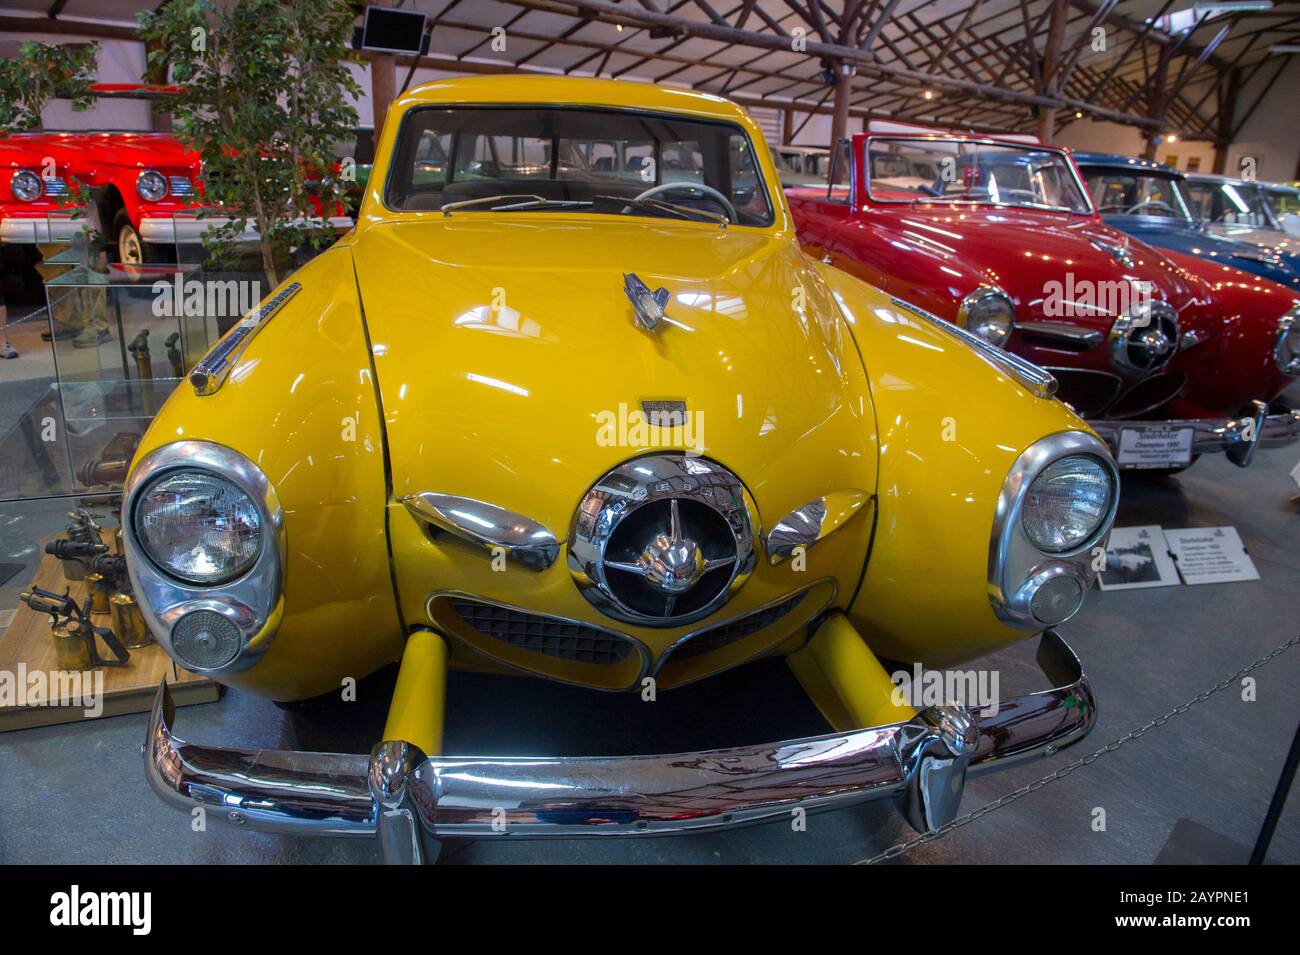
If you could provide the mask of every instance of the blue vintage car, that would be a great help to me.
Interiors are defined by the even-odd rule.
[[[1182,172],[1152,161],[1110,154],[1075,152],[1074,157],[1085,179],[1094,204],[1106,223],[1150,245],[1221,262],[1300,291],[1300,253],[1280,252],[1254,243],[1226,237],[1209,231],[1195,213],[1185,191]]]

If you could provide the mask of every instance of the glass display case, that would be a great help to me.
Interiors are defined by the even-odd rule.
[[[61,496],[119,488],[137,442],[164,399],[218,337],[216,322],[208,313],[202,267],[192,264],[128,265],[112,261],[111,248],[81,238],[58,250],[47,248],[41,267],[47,307],[34,309],[9,324],[8,332],[21,356],[0,366],[0,500]]]

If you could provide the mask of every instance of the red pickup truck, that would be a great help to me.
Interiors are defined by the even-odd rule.
[[[169,134],[134,132],[19,133],[0,143],[16,162],[37,170],[52,163],[97,195],[97,226],[116,248],[119,261],[130,264],[173,259],[176,244],[198,244],[204,232],[228,220],[212,213],[198,219],[194,214],[204,209],[200,157]],[[38,223],[43,213],[54,232],[67,232],[67,228],[31,200],[0,194],[0,239],[11,242],[46,241]],[[345,232],[353,222],[338,209],[328,219],[329,227]],[[31,221],[15,227],[12,237],[2,223],[11,218]],[[255,241],[256,231],[251,225],[242,238]],[[66,234],[52,236],[52,242],[67,238]]]

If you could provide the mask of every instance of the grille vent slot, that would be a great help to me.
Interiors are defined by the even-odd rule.
[[[622,662],[634,649],[630,642],[608,632],[574,621],[534,614],[464,598],[451,598],[448,602],[453,610],[467,626],[482,634],[520,649],[548,656],[577,662],[600,665],[613,665]]]
[[[803,590],[782,602],[759,610],[734,620],[703,631],[679,646],[671,655],[672,660],[687,659],[717,650],[758,632],[775,623],[796,609],[808,592]]]

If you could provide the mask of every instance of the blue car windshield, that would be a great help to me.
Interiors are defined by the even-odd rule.
[[[1094,205],[1102,215],[1121,214],[1175,219],[1190,223],[1194,221],[1176,179],[1171,176],[1152,174],[1137,170],[1085,167],[1083,173]]]

